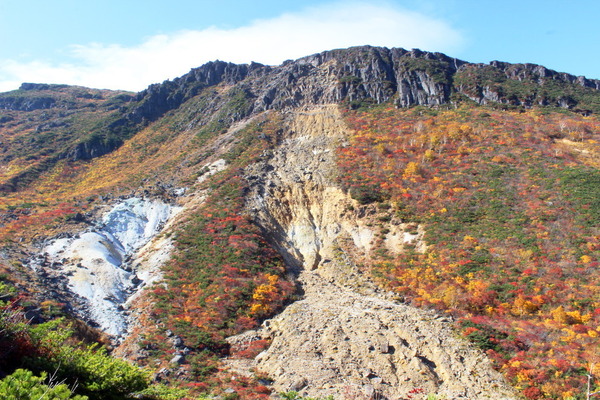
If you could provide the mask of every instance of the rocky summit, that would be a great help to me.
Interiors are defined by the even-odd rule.
[[[600,326],[599,226],[600,82],[530,64],[474,64],[437,53],[365,46],[324,52],[274,66],[210,62],[174,80],[152,85],[140,93],[25,82],[19,90],[0,94],[0,267],[0,379],[23,368],[38,376],[52,372],[75,393],[91,398],[198,399],[583,399],[593,391]],[[111,376],[101,368],[128,372]],[[53,349],[69,348],[70,357]]]

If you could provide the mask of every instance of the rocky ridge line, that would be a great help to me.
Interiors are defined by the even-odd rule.
[[[582,88],[600,90],[600,81],[557,72],[536,64],[516,64],[494,61],[489,64],[475,64],[444,55],[415,49],[409,51],[401,48],[362,46],[345,49],[326,51],[294,60],[289,60],[278,66],[267,66],[256,63],[238,65],[221,61],[210,62],[174,80],[152,85],[137,95],[136,100],[140,103],[125,119],[133,121],[154,120],[196,95],[203,89],[221,84],[232,86],[239,85],[248,91],[254,100],[249,112],[256,113],[271,109],[282,110],[301,106],[338,103],[344,101],[363,101],[368,100],[379,103],[394,99],[397,106],[404,107],[419,105],[439,105],[453,102],[452,94],[463,95],[481,104],[496,102],[517,105],[532,106],[537,99],[540,105],[552,105],[571,108],[578,104],[548,99],[509,97],[494,85],[479,78],[474,82],[455,84],[455,78],[461,74],[474,73],[482,69],[492,70],[496,80],[531,81],[540,86],[553,82],[560,84],[572,84]],[[240,120],[248,115],[239,115]]]
[[[345,49],[332,50],[285,62],[279,66],[268,66],[256,63],[236,64],[220,61],[209,62],[176,79],[153,85],[133,96],[124,95],[116,114],[97,126],[92,133],[64,151],[59,157],[75,160],[96,158],[115,150],[126,140],[144,127],[199,95],[206,94],[217,86],[234,88],[245,94],[245,104],[241,109],[227,116],[224,122],[230,124],[267,110],[285,110],[306,106],[348,102],[355,105],[392,101],[397,107],[426,106],[437,106],[467,101],[483,104],[493,103],[508,106],[531,107],[535,105],[569,108],[588,114],[596,103],[583,101],[578,90],[594,96],[600,95],[600,81],[557,72],[535,64],[512,64],[496,61],[486,64],[474,64],[438,53],[397,48],[362,46]],[[28,92],[27,97],[10,93],[0,94],[0,108],[25,111],[58,106],[53,96],[36,97],[36,92],[45,93],[49,86],[41,84],[24,84],[20,92]],[[215,91],[210,110],[198,110],[204,113],[216,113],[227,103]],[[527,90],[514,90],[514,84],[524,86]]]

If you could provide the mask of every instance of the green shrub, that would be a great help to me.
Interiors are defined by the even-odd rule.
[[[571,201],[578,213],[577,219],[585,226],[591,227],[600,224],[600,173],[596,170],[578,167],[580,168],[568,168],[561,172],[560,181],[563,191],[567,199]]]
[[[39,377],[34,375],[30,370],[18,369],[12,374],[0,380],[0,399],[13,400],[64,400],[68,399],[79,400],[87,400],[88,396],[74,395],[66,384],[47,384],[43,383],[47,380],[47,374],[43,371]]]
[[[507,338],[508,336],[506,333],[498,331],[492,327],[466,320],[461,322],[461,326],[464,328],[476,328],[466,336],[474,344],[481,349],[485,351],[489,350],[500,351],[499,341]]]
[[[42,357],[28,359],[28,363],[33,369],[43,371],[53,371],[56,377],[72,385],[78,385],[77,391],[86,395],[91,399],[120,399],[133,393],[147,388],[149,383],[149,373],[124,360],[111,357],[104,348],[99,348],[96,344],[87,346],[80,343],[76,346],[67,344],[72,332],[58,327],[60,320],[56,320],[48,323],[41,324],[30,329],[32,341],[40,349]]]
[[[179,400],[187,398],[189,394],[189,390],[171,387],[159,384],[155,384],[135,394],[137,398],[141,398],[149,400]],[[201,397],[196,400],[202,400],[206,399],[205,397]]]
[[[349,193],[352,198],[356,200],[363,205],[369,204],[375,202],[381,202],[389,199],[389,195],[383,191],[376,185],[362,184],[362,185],[350,188]]]

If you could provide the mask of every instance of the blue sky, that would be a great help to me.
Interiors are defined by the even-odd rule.
[[[302,1],[180,0],[110,0],[96,1],[74,0],[0,0],[0,92],[16,89],[23,82],[65,83],[100,88],[141,90],[150,84],[177,77],[208,61],[217,59],[239,63],[254,61],[272,65],[325,50],[366,44],[390,47],[418,48],[429,51],[439,51],[470,62],[488,62],[493,60],[537,63],[558,71],[600,79],[600,0],[393,0],[343,1],[306,0]]]

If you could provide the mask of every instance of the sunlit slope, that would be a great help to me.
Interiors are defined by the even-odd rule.
[[[233,353],[224,338],[260,324],[297,295],[290,267],[273,248],[274,235],[254,220],[247,193],[258,185],[284,192],[270,176],[274,164],[282,168],[273,175],[289,173],[283,164],[269,163],[274,153],[287,154],[284,147],[303,130],[290,123],[291,116],[327,104],[341,113],[339,148],[326,150],[336,158],[327,174],[339,196],[349,202],[338,214],[361,219],[360,225],[377,234],[365,242],[366,252],[343,248],[360,271],[411,304],[453,315],[459,333],[479,346],[528,399],[581,397],[586,370],[598,355],[600,316],[598,264],[600,255],[599,150],[600,131],[598,82],[527,64],[470,64],[438,53],[362,47],[321,53],[275,67],[212,62],[180,78],[153,86],[138,94],[62,86],[25,84],[19,91],[0,94],[0,239],[3,245],[2,271],[15,280],[26,273],[22,263],[45,241],[62,234],[79,232],[89,227],[104,207],[120,197],[143,196],[185,203],[188,208],[170,234],[176,246],[172,260],[164,266],[164,286],[154,287],[144,304],[149,330],[141,343],[149,349],[142,363],[168,366],[174,348],[165,339],[167,332],[176,334],[192,352],[181,376],[204,390],[220,379],[218,358]],[[287,179],[317,191],[311,171]],[[299,146],[296,150],[318,158],[320,149]],[[226,168],[213,175],[206,173],[214,162]],[[267,343],[263,341],[247,352],[256,355]],[[43,298],[43,288],[37,287],[36,297]],[[323,261],[315,257],[311,269]],[[311,135],[328,135],[316,130]]]
[[[405,245],[401,254],[389,250],[393,232],[382,229],[377,240],[378,249],[368,261],[373,274],[382,284],[404,296],[411,303],[444,311],[456,317],[461,333],[483,349],[496,362],[496,366],[529,398],[559,398],[580,393],[586,381],[585,372],[598,356],[600,328],[600,277],[598,273],[600,250],[600,173],[597,168],[599,159],[600,122],[596,116],[586,117],[571,113],[534,110],[525,112],[495,111],[478,107],[444,111],[419,108],[404,111],[382,106],[371,109],[347,112],[346,119],[355,130],[349,145],[339,150],[340,182],[360,204],[375,203],[388,217],[380,217],[380,225],[392,220],[414,223],[411,230],[424,229],[426,248]]]
[[[108,127],[122,114],[132,95],[126,92],[99,90],[61,85],[23,84],[20,90],[0,94],[0,132],[3,148],[0,160],[2,167],[0,174],[0,190],[8,192],[24,188],[60,159],[90,158],[110,152],[120,144],[124,138],[116,134],[108,134]]]

